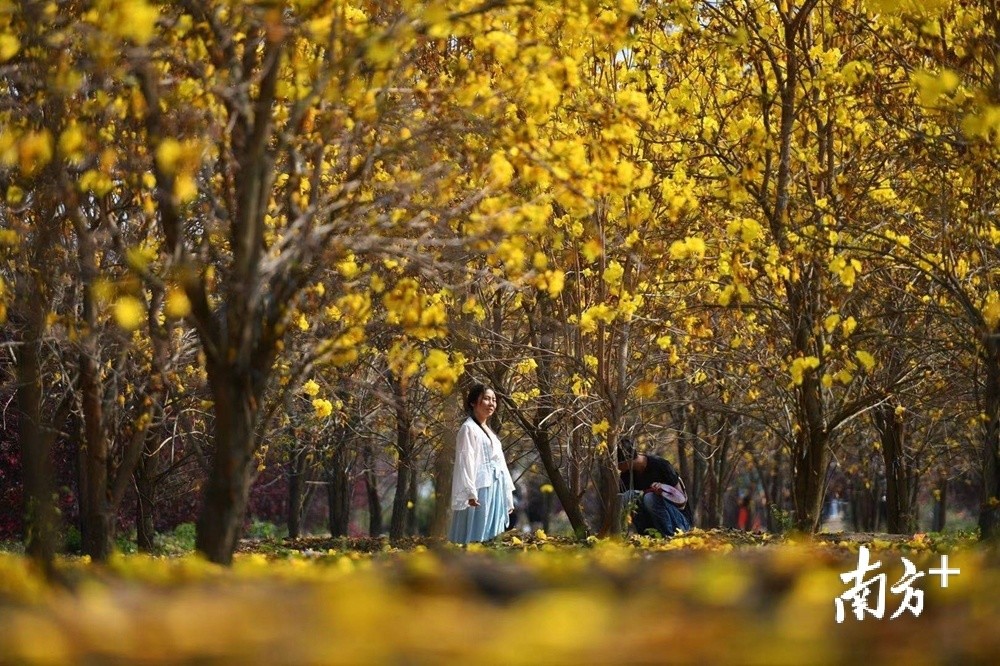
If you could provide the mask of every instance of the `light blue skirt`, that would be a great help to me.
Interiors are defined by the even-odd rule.
[[[452,542],[460,544],[487,541],[504,531],[508,522],[508,514],[503,490],[503,481],[495,474],[492,485],[478,489],[478,500],[481,506],[454,511],[448,538]]]

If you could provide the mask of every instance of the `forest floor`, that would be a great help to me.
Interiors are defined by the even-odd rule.
[[[1000,651],[1000,554],[966,534],[863,534],[775,535],[724,530],[694,531],[668,539],[637,537],[616,540],[578,539],[509,531],[493,542],[460,547],[438,539],[336,538],[242,540],[231,568],[212,565],[192,554],[177,556],[119,555],[100,565],[79,557],[63,557],[57,565],[71,588],[46,584],[23,555],[0,553],[0,664],[124,663],[299,664],[431,664],[460,662],[494,664],[696,663],[730,664],[963,663],[997,663]]]

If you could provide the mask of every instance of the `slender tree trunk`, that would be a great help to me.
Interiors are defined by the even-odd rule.
[[[768,531],[775,533],[779,532],[782,527],[777,518],[777,513],[786,509],[783,499],[783,493],[785,480],[783,454],[782,448],[779,443],[774,458],[774,466],[767,485],[766,495],[768,503],[766,507],[766,518]]]
[[[374,464],[374,457],[370,444],[366,444],[364,452],[365,464],[364,479],[365,483],[369,517],[369,536],[374,537],[381,535],[383,531],[382,506]]]
[[[155,440],[151,437],[146,440],[142,458],[137,466],[134,476],[136,495],[136,524],[137,546],[141,552],[153,552],[155,545],[154,539],[155,535],[155,484],[154,479],[156,470],[157,458],[155,452]]]
[[[290,456],[289,465],[288,503],[287,512],[288,534],[290,538],[298,538],[301,533],[305,493],[304,488],[306,463],[307,459],[305,448],[297,445],[292,448]]]
[[[418,476],[416,466],[410,466],[409,473],[405,533],[409,536],[414,536],[418,534],[417,513],[418,489]]]
[[[124,494],[124,488],[130,474],[136,490],[136,532],[138,549],[143,552],[154,551],[155,523],[155,497],[157,478],[160,461],[155,430],[145,429],[142,434],[141,446],[137,446],[132,467],[127,467],[132,451],[126,452],[125,463],[119,471],[112,494],[116,509]],[[162,403],[170,383],[166,371],[171,355],[171,336],[165,325],[161,323],[158,314],[165,294],[163,287],[155,286],[151,290],[152,296],[147,320],[150,328],[150,338],[153,350],[152,361],[153,375],[150,380],[151,394],[160,400],[159,413],[163,413]]]
[[[555,459],[552,445],[549,439],[547,430],[532,433],[532,440],[539,455],[539,459],[553,488],[554,494],[559,498],[570,524],[577,535],[586,535],[589,530],[579,502],[563,476]],[[616,495],[617,493],[617,475],[614,481]],[[567,498],[565,504],[563,498]]]
[[[946,525],[947,497],[947,492],[948,484],[947,475],[943,470],[939,472],[936,482],[936,486],[933,491],[933,506],[931,531],[936,532],[942,532]]]

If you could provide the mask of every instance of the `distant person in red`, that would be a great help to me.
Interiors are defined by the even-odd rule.
[[[746,494],[741,497],[738,507],[737,520],[737,528],[740,530],[746,531],[750,530],[751,520],[750,494]]]

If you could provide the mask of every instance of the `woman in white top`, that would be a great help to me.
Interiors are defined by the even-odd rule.
[[[513,482],[498,438],[485,423],[496,410],[496,396],[494,391],[481,384],[476,384],[468,393],[464,405],[468,417],[460,427],[456,439],[456,456],[452,482],[451,505],[453,516],[449,537],[450,541],[461,544],[490,540],[503,531],[508,523],[508,515],[513,509]]]

